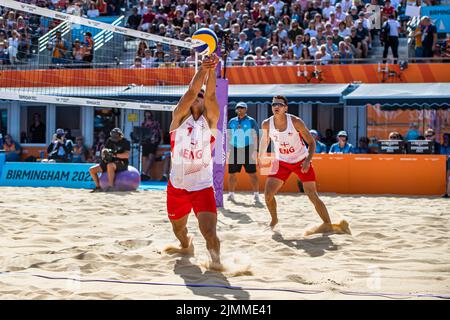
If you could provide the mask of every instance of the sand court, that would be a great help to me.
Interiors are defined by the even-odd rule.
[[[206,270],[208,255],[194,215],[190,216],[188,227],[194,238],[194,255],[168,255],[163,250],[167,245],[176,244],[167,216],[164,191],[139,191],[130,193],[90,194],[85,190],[54,188],[6,188],[0,201],[1,271],[0,280],[0,297],[7,299],[291,299],[406,299],[450,297],[450,235],[448,201],[440,198],[414,197],[321,195],[334,221],[344,217],[350,224],[352,235],[317,235],[303,237],[304,231],[320,222],[307,198],[292,194],[278,195],[279,223],[274,232],[268,228],[269,215],[265,208],[250,206],[252,194],[239,192],[236,196],[237,203],[225,202],[225,208],[219,213],[218,234],[222,242],[222,259],[227,269],[222,273]]]

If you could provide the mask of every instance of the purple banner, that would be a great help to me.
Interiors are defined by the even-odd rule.
[[[217,207],[223,207],[223,189],[225,169],[227,148],[226,132],[227,128],[227,117],[228,95],[228,80],[224,79],[218,78],[216,83],[217,87],[216,91],[217,95],[217,98],[220,110],[220,117],[217,126],[218,133],[216,137],[213,159],[214,159],[213,172],[213,180]]]

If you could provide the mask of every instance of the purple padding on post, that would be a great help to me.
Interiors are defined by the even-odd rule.
[[[225,168],[227,148],[226,138],[227,122],[228,89],[228,79],[217,79],[216,85],[217,85],[216,93],[220,110],[220,115],[217,127],[218,132],[216,138],[213,159],[214,159],[213,172],[213,179],[216,202],[216,207],[223,207],[223,189]]]

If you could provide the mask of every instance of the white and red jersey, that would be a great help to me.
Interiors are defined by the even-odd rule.
[[[197,191],[213,186],[213,165],[212,152],[215,139],[206,119],[202,114],[196,122],[191,114],[178,128],[170,132],[172,164],[170,174],[170,181],[173,187],[190,191]]]
[[[274,150],[276,159],[288,163],[296,163],[301,161],[308,156],[308,151],[304,143],[300,133],[296,129],[293,124],[292,119],[290,114],[286,114],[287,122],[287,126],[286,130],[282,132],[278,131],[275,127],[274,120],[274,116],[269,118],[269,136],[272,140],[274,145]]]

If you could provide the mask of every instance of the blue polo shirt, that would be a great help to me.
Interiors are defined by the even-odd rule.
[[[230,137],[230,143],[233,147],[238,148],[243,148],[248,146],[254,144],[253,135],[254,134],[258,135],[258,126],[256,121],[252,118],[247,115],[240,120],[239,117],[235,117],[229,120],[228,126]]]
[[[350,143],[346,143],[343,148],[340,147],[338,142],[336,143],[334,143],[330,148],[329,153],[342,153],[344,154],[353,153],[353,147]]]
[[[316,146],[315,153],[326,153],[327,151],[327,146],[325,144],[321,142],[316,140]]]

